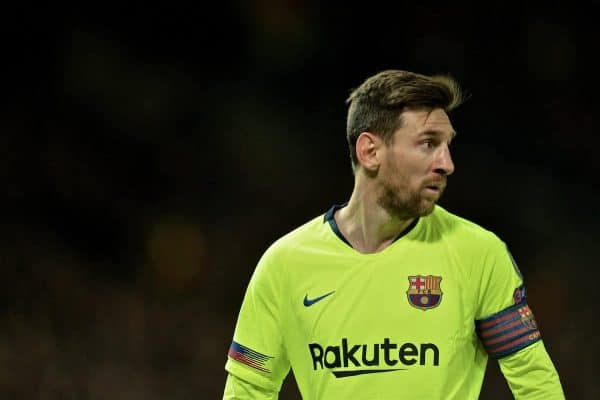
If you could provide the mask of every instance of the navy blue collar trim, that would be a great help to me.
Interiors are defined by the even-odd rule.
[[[329,224],[334,233],[344,242],[349,246],[352,247],[348,240],[344,237],[339,228],[335,220],[334,215],[336,211],[346,206],[347,202],[339,205],[334,205],[325,213],[323,222],[329,222]],[[409,232],[418,224],[419,218],[415,218],[411,224],[404,229],[394,240],[393,243],[404,236]]]
[[[329,222],[329,224],[334,233],[344,242],[349,246],[353,247],[343,235],[339,229],[334,217],[335,212],[340,209],[346,206],[348,203],[344,203],[340,205],[333,205],[326,213],[324,217],[324,222]]]

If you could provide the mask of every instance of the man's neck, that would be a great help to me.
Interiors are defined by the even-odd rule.
[[[356,250],[362,253],[376,253],[382,251],[395,241],[398,236],[414,221],[414,218],[404,219],[399,219],[393,216],[386,210],[377,204],[373,191],[367,190],[357,190],[356,187],[347,205],[335,213],[334,217],[339,230],[352,246]]]

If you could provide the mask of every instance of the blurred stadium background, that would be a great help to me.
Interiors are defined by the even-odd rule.
[[[352,181],[344,134],[346,94],[369,75],[388,67],[455,75],[472,97],[452,118],[459,135],[452,150],[457,169],[440,204],[496,232],[508,243],[527,281],[531,303],[569,399],[600,399],[598,325],[598,206],[599,202],[598,67],[598,2],[550,2],[538,7],[500,2],[464,7],[452,2],[441,5],[322,4],[308,0],[252,0],[183,7],[165,4],[89,5],[60,10],[55,5],[4,12],[4,99],[0,136],[1,230],[0,397],[4,399],[220,399],[225,378],[224,364],[241,298],[258,257],[275,238],[349,197]],[[481,398],[511,398],[495,363],[490,363]],[[291,378],[284,384],[281,399],[300,399]]]

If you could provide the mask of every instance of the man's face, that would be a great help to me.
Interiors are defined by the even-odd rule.
[[[449,145],[455,133],[447,114],[441,109],[435,109],[431,110],[420,108],[418,109],[406,109],[402,114],[403,125],[394,133],[392,141],[383,148],[381,162],[378,173],[379,189],[378,204],[387,210],[393,215],[402,218],[411,218],[427,215],[432,212],[436,203],[445,189],[447,176],[453,173],[454,167],[450,154]]]

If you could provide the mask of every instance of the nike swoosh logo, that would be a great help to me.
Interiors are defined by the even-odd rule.
[[[336,378],[342,378],[355,376],[359,375],[376,373],[389,372],[403,370],[407,370],[403,368],[399,368],[401,369],[384,369],[366,370],[344,371],[332,371],[332,372]]]
[[[303,302],[304,306],[308,307],[318,302],[334,293],[336,291],[332,291],[316,298],[312,299],[308,299],[307,295],[305,295]]]

